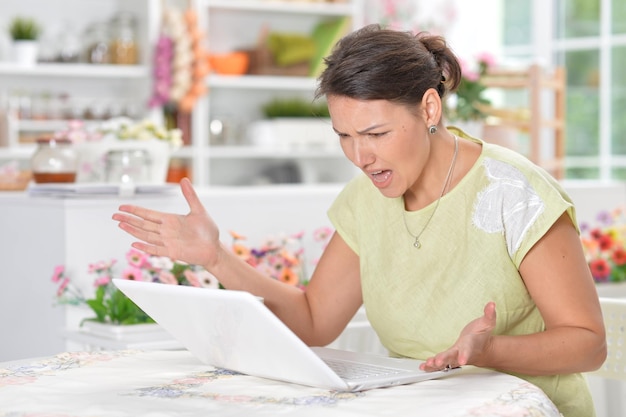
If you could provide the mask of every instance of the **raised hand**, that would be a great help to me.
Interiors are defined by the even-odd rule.
[[[452,368],[469,364],[476,364],[477,359],[483,356],[489,350],[489,346],[496,323],[496,311],[494,302],[490,302],[485,305],[483,316],[472,321],[464,327],[459,337],[452,347],[426,360],[420,367],[424,371],[435,371],[445,369],[447,366]]]
[[[121,205],[118,212],[111,217],[119,223],[119,227],[141,241],[132,243],[133,248],[141,250],[151,255],[163,256],[193,264],[207,267],[215,263],[220,252],[219,233],[218,228],[201,203],[190,181],[185,178],[180,184],[183,195],[187,202],[190,210],[188,214],[184,215],[165,213],[131,205]]]

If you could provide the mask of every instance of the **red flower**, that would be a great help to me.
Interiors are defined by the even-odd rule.
[[[595,228],[591,230],[590,229],[589,236],[596,240],[599,240],[603,233],[600,228]]]
[[[626,264],[626,249],[622,247],[617,247],[612,253],[611,258],[616,265],[620,266]]]
[[[613,238],[608,234],[603,234],[597,238],[601,252],[602,251],[610,250],[613,245]]]
[[[589,264],[591,272],[593,276],[596,280],[606,280],[609,276],[611,272],[611,267],[605,259],[593,259]]]

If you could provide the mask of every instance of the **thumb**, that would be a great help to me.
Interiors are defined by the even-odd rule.
[[[199,199],[195,190],[191,182],[188,178],[183,178],[180,182],[180,186],[184,197],[187,202],[192,213],[204,212],[204,207]]]
[[[496,320],[496,306],[495,302],[491,301],[486,304],[484,308],[484,316],[487,320],[487,322],[494,326],[495,326]]]

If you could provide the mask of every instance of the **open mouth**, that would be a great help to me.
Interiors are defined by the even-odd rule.
[[[391,170],[379,170],[381,171],[372,172],[369,174],[371,179],[376,183],[380,183],[384,182],[388,180],[391,174]]]

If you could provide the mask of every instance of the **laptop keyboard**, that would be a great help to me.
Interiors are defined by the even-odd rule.
[[[343,379],[348,380],[353,380],[371,377],[383,376],[399,374],[406,372],[405,370],[376,365],[331,359],[323,359],[328,366]]]

